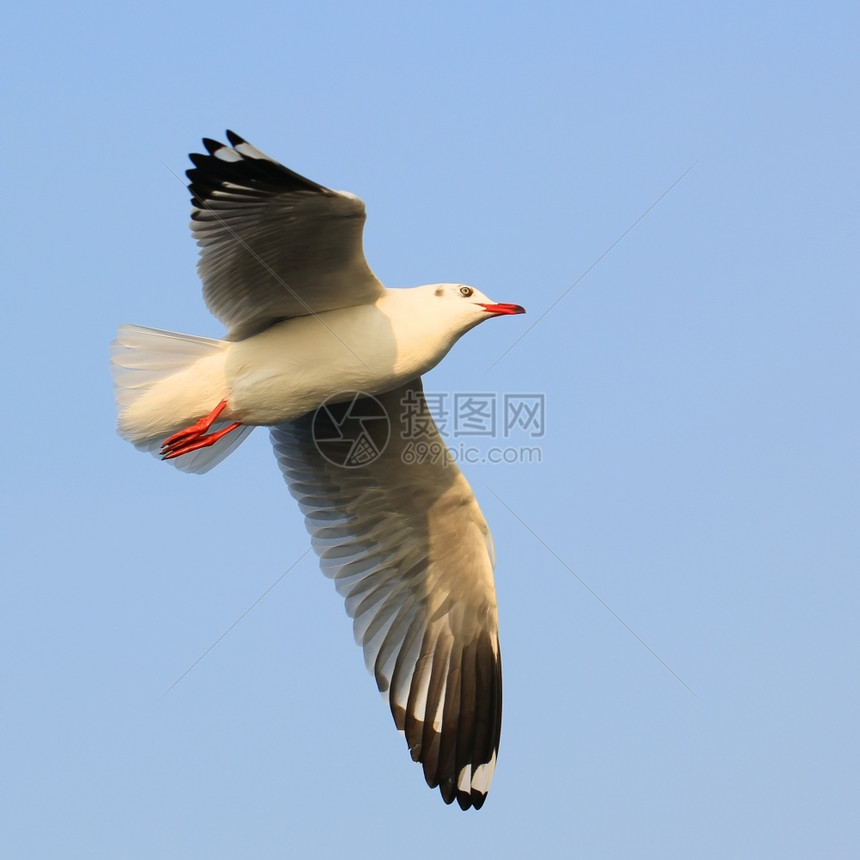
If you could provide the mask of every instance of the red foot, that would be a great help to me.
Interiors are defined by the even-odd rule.
[[[164,441],[161,451],[163,460],[171,459],[214,444],[226,435],[241,426],[240,422],[235,422],[210,435],[208,432],[226,406],[228,401],[223,400],[206,416],[200,419],[192,425],[170,436]]]

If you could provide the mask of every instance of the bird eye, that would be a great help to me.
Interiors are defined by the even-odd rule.
[[[473,293],[473,289],[466,286],[462,286],[459,291],[463,297],[470,297]]]

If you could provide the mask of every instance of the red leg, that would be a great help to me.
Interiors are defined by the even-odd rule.
[[[207,432],[227,405],[227,400],[222,400],[208,415],[200,419],[192,425],[177,432],[166,439],[163,444],[162,448],[170,447],[180,440],[188,437],[196,439]]]
[[[214,444],[226,435],[241,426],[240,422],[235,422],[214,433],[207,433],[226,406],[228,401],[223,400],[206,416],[200,419],[192,425],[168,437],[162,445],[162,459],[171,459]]]

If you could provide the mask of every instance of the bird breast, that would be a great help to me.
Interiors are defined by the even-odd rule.
[[[295,318],[278,323],[260,334],[231,344],[226,357],[226,373],[229,393],[227,418],[246,424],[274,425],[293,420],[316,408],[325,401],[343,392],[359,392],[375,395],[392,389],[424,373],[437,363],[451,347],[447,339],[422,330],[420,322],[414,323],[391,315],[385,306],[366,305]]]

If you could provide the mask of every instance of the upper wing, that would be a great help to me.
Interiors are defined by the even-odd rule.
[[[261,330],[276,320],[373,302],[384,290],[367,265],[361,244],[366,207],[357,196],[333,191],[295,174],[230,131],[226,132],[232,147],[205,138],[203,142],[209,154],[190,154],[195,167],[187,171],[192,199],[192,231],[201,249],[198,270],[204,285],[204,298],[211,312],[227,326],[231,339],[240,339]]]
[[[379,688],[387,697],[398,729],[405,735],[413,760],[421,762],[429,787],[438,786],[447,804],[456,798],[462,809],[482,806],[494,771],[501,727],[501,673],[491,535],[469,485],[455,464],[447,461],[447,450],[426,407],[419,378],[378,398],[359,398],[331,409],[326,408],[270,430],[276,455],[291,492],[300,504],[324,573],[335,580]],[[421,440],[446,455],[418,462],[407,437],[423,429]]]

